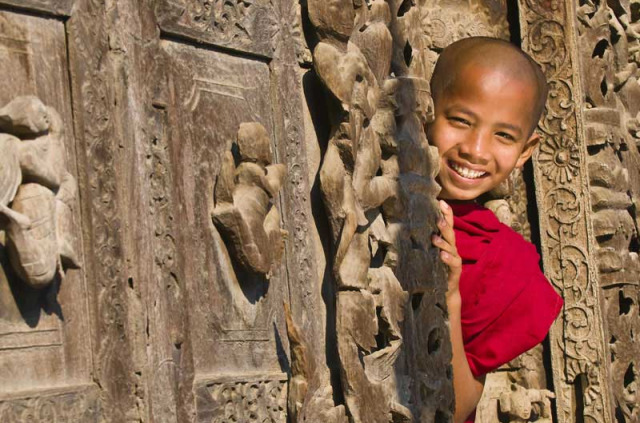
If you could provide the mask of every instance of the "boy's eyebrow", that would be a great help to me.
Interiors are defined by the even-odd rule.
[[[518,136],[522,135],[523,131],[522,130],[519,126],[507,123],[500,123],[496,126],[503,128],[508,129],[516,133],[517,135]]]

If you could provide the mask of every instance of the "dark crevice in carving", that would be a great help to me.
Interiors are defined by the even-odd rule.
[[[271,62],[272,58],[264,56],[254,52],[237,50],[231,47],[212,44],[207,43],[201,39],[184,34],[179,34],[162,30],[161,31],[159,39],[178,43],[190,45],[196,48],[214,52],[222,53],[229,56],[240,58],[247,60],[253,60],[268,64]]]
[[[405,63],[408,67],[410,66],[413,58],[413,50],[411,45],[408,40],[404,46],[403,55]]]
[[[424,296],[424,292],[416,292],[411,295],[411,302],[412,310],[417,313],[419,310]]]
[[[240,266],[232,258],[233,268],[237,276],[240,288],[248,302],[253,305],[266,298],[268,291],[270,285],[264,275],[249,271]]]
[[[615,349],[614,347],[616,342],[617,342],[617,338],[615,336],[611,336],[610,341],[609,339],[610,355],[610,359],[611,363],[615,362],[616,358]]]
[[[550,390],[551,392],[555,391],[554,385],[554,381],[552,371],[552,365],[551,350],[549,337],[548,335],[542,343],[543,348],[542,349],[542,370],[545,374],[544,376],[547,383],[546,389]],[[551,399],[551,410],[553,416],[557,416],[557,406],[555,401]]]
[[[606,79],[607,78],[603,78],[600,84],[600,90],[604,98],[606,96],[608,92],[608,85]]]
[[[520,13],[517,1],[506,1],[507,11],[507,20],[509,28],[510,42],[517,46],[521,46],[521,38],[520,17]]]
[[[540,247],[541,243],[540,234],[539,219],[535,189],[535,187],[532,181],[534,181],[532,160],[529,160],[523,168],[523,178],[525,182],[524,186],[527,208],[526,206],[527,219],[530,224],[530,240],[536,247],[536,248],[540,254],[541,249]]]
[[[629,251],[631,252],[640,253],[640,242],[638,237],[637,236],[633,236],[630,241],[629,247]],[[631,206],[628,210],[631,215],[634,216],[636,215],[636,210],[635,206]],[[636,233],[638,229],[636,226]]]
[[[633,304],[633,300],[634,299],[625,297],[623,291],[619,289],[618,293],[619,311],[620,316],[621,315],[628,315],[631,310],[631,308]]]
[[[631,18],[631,22],[636,22],[640,21],[640,3],[635,2],[637,3],[632,3],[630,4]]]
[[[622,410],[620,406],[617,406],[615,410],[615,417],[617,422],[620,423],[627,423],[627,421]]]
[[[594,49],[592,54],[592,58],[598,57],[600,58],[604,58],[604,55],[609,46],[609,43],[605,38],[597,43]]]
[[[606,234],[596,235],[596,241],[600,244],[604,244],[613,239],[614,235],[615,234],[609,233],[604,233]]]
[[[382,307],[376,307],[376,314],[378,321],[378,332],[375,337],[376,343],[376,348],[379,350],[383,349],[389,346],[393,335],[392,335],[390,326],[387,322],[382,315]]]
[[[447,423],[450,421],[449,416],[450,415],[438,409],[435,414],[434,419],[434,423]]]
[[[276,349],[276,353],[278,361],[280,368],[283,373],[291,374],[291,365],[288,358],[285,347],[284,347],[280,333],[277,326],[274,321],[272,325],[273,330]]]
[[[69,19],[69,16],[64,16],[59,13],[55,13],[54,11],[42,9],[33,9],[26,5],[14,5],[0,4],[0,12],[4,11],[14,13],[18,13],[22,15],[40,18],[51,19],[55,19],[60,21],[65,22]]]
[[[435,328],[429,333],[427,345],[428,349],[428,354],[433,354],[439,351],[442,343],[442,334],[439,328]]]
[[[628,386],[636,380],[636,379],[634,371],[634,367],[633,363],[630,363],[624,375],[624,379],[623,383],[625,388],[630,387]]]
[[[373,268],[380,268],[384,265],[384,261],[386,256],[386,249],[384,245],[379,245],[375,255],[372,256],[371,261],[370,267]]]
[[[586,391],[588,387],[588,383],[586,375],[581,373],[576,376],[574,383],[575,387],[573,393],[574,391],[575,417],[575,423],[585,423],[584,411],[585,407],[585,399]]]
[[[600,151],[604,150],[607,146],[606,144],[597,144],[595,145],[587,145],[587,153],[591,156],[597,155]]]
[[[412,0],[404,0],[398,9],[397,16],[400,17],[404,16],[414,5],[414,1]]]

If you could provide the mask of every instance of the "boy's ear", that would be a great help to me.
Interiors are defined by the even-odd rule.
[[[529,158],[530,158],[539,142],[540,142],[540,136],[535,130],[529,138],[525,143],[524,147],[517,161],[516,167],[521,168]]]

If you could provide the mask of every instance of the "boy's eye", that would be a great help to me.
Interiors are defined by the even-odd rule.
[[[501,138],[505,139],[509,141],[515,141],[516,139],[514,136],[508,133],[502,132],[498,132],[496,135]]]
[[[457,124],[466,126],[470,126],[471,124],[467,119],[460,117],[455,116],[451,116],[450,118],[449,116],[449,120]]]

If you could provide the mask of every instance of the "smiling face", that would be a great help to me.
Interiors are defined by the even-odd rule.
[[[532,133],[534,110],[537,94],[535,87],[509,72],[476,65],[468,64],[458,71],[454,82],[434,98],[435,120],[429,125],[427,133],[429,142],[438,148],[440,156],[440,170],[438,181],[442,187],[439,198],[457,200],[472,200],[496,187],[508,177],[514,168],[522,166],[531,155],[538,141],[538,134]]]

